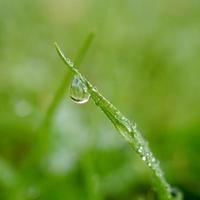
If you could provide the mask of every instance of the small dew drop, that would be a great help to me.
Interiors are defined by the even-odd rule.
[[[90,92],[89,94],[88,89],[87,87],[83,81],[80,77],[81,76],[75,75],[72,81],[70,89],[70,97],[75,103],[82,104],[87,103],[90,98]]]
[[[138,149],[138,152],[141,153],[143,152],[143,147],[141,145]]]
[[[67,62],[72,68],[74,65],[74,63],[68,58],[67,57]]]
[[[142,158],[143,161],[146,161],[146,157],[144,155]]]
[[[151,167],[151,163],[149,161],[148,166]]]
[[[151,162],[154,163],[156,162],[156,159],[153,157],[152,156]]]

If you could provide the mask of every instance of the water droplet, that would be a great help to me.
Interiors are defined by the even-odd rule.
[[[149,161],[148,166],[151,167],[151,163]]]
[[[138,149],[138,152],[141,153],[143,152],[143,147],[141,145]]]
[[[67,57],[67,62],[72,68],[74,65],[74,63],[68,58]]]
[[[156,159],[153,157],[152,156],[151,162],[154,163],[156,162]]]
[[[146,161],[146,157],[144,155],[142,158],[143,161]]]
[[[70,91],[70,97],[74,102],[79,104],[83,104],[87,102],[88,102],[88,101],[90,97],[90,92],[89,94],[88,89],[87,87],[83,81],[80,77],[81,76],[76,75],[73,79],[71,84]]]

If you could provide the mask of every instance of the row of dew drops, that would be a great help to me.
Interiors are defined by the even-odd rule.
[[[134,131],[135,132],[134,136],[138,147],[137,146],[137,151],[140,156],[145,163],[154,170],[157,176],[162,176],[162,171],[161,171],[159,166],[159,162],[152,154],[148,147],[148,144],[144,144],[146,143],[139,132],[136,129],[136,124],[134,127],[128,128],[130,125],[130,123],[122,123],[127,125],[129,125],[125,127],[130,131]],[[88,102],[90,98],[90,93],[88,92],[88,88],[82,79],[79,75],[74,75],[74,76],[71,83],[69,94],[70,94],[70,98],[76,103],[79,104],[83,104]],[[68,58],[67,57],[67,62],[69,66],[73,68],[74,67],[74,63]],[[121,129],[120,132],[127,131]]]

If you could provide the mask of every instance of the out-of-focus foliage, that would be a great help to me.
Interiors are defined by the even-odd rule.
[[[100,111],[90,102],[81,106],[76,105],[68,99],[68,88],[66,88],[66,94],[54,117],[50,126],[39,130],[40,125],[59,85],[66,73],[66,69],[58,57],[53,46],[53,41],[58,41],[73,59],[90,31],[95,30],[96,36],[93,44],[80,67],[83,72],[101,91],[115,105],[131,119],[133,119],[144,132],[170,183],[179,187],[184,193],[186,199],[200,199],[200,176],[199,172],[200,166],[199,158],[200,142],[199,138],[200,126],[200,38],[200,1],[196,0],[151,1],[127,0],[123,1],[117,0],[55,0],[37,0],[33,1],[19,0],[0,0],[0,160],[0,199],[5,200],[39,199],[46,200],[59,200],[63,199],[78,200],[107,200],[154,199],[150,173],[140,160],[116,132]],[[41,143],[38,148],[38,137]]]

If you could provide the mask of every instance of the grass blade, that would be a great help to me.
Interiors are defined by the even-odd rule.
[[[48,109],[42,124],[42,128],[44,126],[48,126],[48,125],[51,121],[53,116],[54,116],[56,110],[66,92],[66,88],[67,88],[70,82],[71,77],[72,75],[70,70],[66,75],[58,88],[50,105]],[[92,31],[87,37],[84,42],[83,46],[82,46],[77,54],[75,61],[76,64],[79,65],[80,65],[83,60],[83,59],[88,51],[91,45],[94,38],[94,34]]]
[[[173,190],[171,186],[167,182],[160,167],[159,162],[153,155],[146,141],[142,136],[140,132],[137,128],[135,123],[133,124],[115,107],[88,81],[79,71],[72,61],[68,57],[66,58],[59,47],[57,43],[55,43],[56,50],[63,61],[69,68],[72,72],[80,77],[87,87],[92,99],[97,106],[102,110],[113,124],[118,131],[136,152],[150,169],[152,172],[155,182],[155,186],[157,190],[160,199],[165,200],[182,199],[181,193],[177,192],[175,198],[172,192]]]

